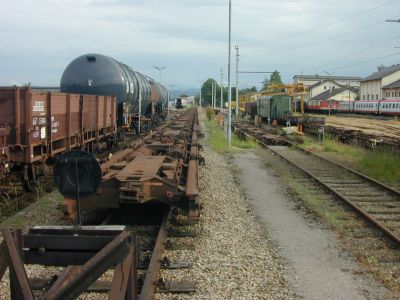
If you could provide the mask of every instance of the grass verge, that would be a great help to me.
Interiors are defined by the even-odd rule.
[[[226,137],[223,129],[219,128],[214,120],[208,120],[206,124],[208,132],[208,142],[215,151],[219,153],[229,153],[243,149],[247,149],[256,148],[257,146],[256,142],[252,139],[242,140],[236,136],[232,134],[232,145],[233,146],[229,147],[227,137]]]
[[[337,142],[328,138],[325,139],[324,143],[319,143],[314,139],[306,137],[302,146],[310,151],[320,153],[333,153],[333,159],[334,159],[340,162],[348,162],[352,168],[368,176],[396,187],[400,189],[400,158],[399,154],[379,149],[371,150],[355,147]]]

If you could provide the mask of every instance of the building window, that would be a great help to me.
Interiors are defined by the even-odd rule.
[[[367,94],[367,99],[368,101],[370,97],[369,96],[371,95]]]
[[[371,100],[374,100],[374,95],[371,95]]]
[[[362,100],[365,100],[365,95],[363,95],[362,98]]]
[[[379,96],[378,98],[378,94],[376,94],[376,100],[378,100]]]
[[[324,86],[324,90],[326,90],[326,88],[328,87]]]

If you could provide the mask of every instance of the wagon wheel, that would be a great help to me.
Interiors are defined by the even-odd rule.
[[[31,165],[32,166],[24,166],[24,170],[23,168],[21,175],[21,178],[23,185],[24,190],[27,192],[31,192],[35,191],[37,186],[38,186],[38,178],[35,171],[35,166]]]

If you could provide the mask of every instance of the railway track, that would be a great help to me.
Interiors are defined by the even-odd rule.
[[[271,140],[261,129],[250,126],[236,123],[232,126],[238,134],[244,136],[250,136],[256,139],[259,144],[275,153],[290,163],[298,168],[316,181],[353,209],[362,217],[381,231],[390,239],[400,246],[400,192],[384,184],[351,169],[330,160],[324,158],[317,154],[307,151],[300,147],[293,144],[292,147],[277,145],[268,145]],[[281,140],[282,144],[290,145],[290,141]]]
[[[138,258],[138,277],[137,281],[138,299],[142,300],[153,299],[153,295],[157,292],[194,292],[194,283],[189,281],[181,282],[166,282],[159,277],[160,269],[185,269],[190,267],[190,264],[186,262],[171,262],[164,254],[164,250],[171,245],[168,238],[175,233],[170,230],[176,218],[176,214],[171,207],[166,210],[165,206],[158,206],[154,205],[147,208],[139,207],[133,210],[128,208],[124,210],[117,210],[106,217],[102,225],[113,226],[126,226],[126,229],[134,234],[136,239]],[[88,291],[109,292],[110,285],[103,285],[103,289],[94,289]]]
[[[187,232],[179,230],[179,226],[191,224],[198,219],[198,161],[202,159],[198,152],[198,126],[197,111],[193,110],[178,116],[172,123],[149,134],[135,147],[124,149],[101,165],[102,182],[84,198],[86,203],[90,201],[90,197],[94,197],[93,206],[86,207],[86,212],[95,219],[97,208],[102,216],[105,211],[109,213],[106,218],[96,222],[89,221],[91,225],[79,225],[87,219],[76,218],[79,222],[74,226],[34,226],[24,230],[4,228],[3,233],[4,239],[0,244],[0,280],[8,266],[10,274],[10,290],[11,298],[22,299],[33,299],[38,297],[44,299],[76,299],[81,293],[91,292],[108,293],[108,299],[151,299],[156,291],[167,292],[194,292],[194,284],[187,281],[181,282],[166,282],[160,278],[159,272],[161,268],[172,269],[189,268],[189,263],[174,263],[164,256],[164,249],[175,250],[172,244],[167,241],[167,236],[176,237],[187,236]],[[102,192],[107,191],[108,175],[126,174],[127,170],[133,175],[114,178],[113,183],[119,183],[113,187],[114,195],[102,196],[108,201],[105,206],[98,206]],[[25,266],[34,265],[44,268],[44,273],[39,273],[37,278],[28,277]],[[79,170],[79,178],[91,175],[82,166]],[[68,176],[69,165],[59,173]],[[63,195],[63,184],[59,185],[57,180],[57,187]],[[69,181],[71,177],[63,178],[62,183]],[[75,155],[77,151],[70,151],[69,155]],[[86,165],[88,160],[78,161]],[[48,270],[49,265],[57,268]],[[141,177],[148,181],[143,183]],[[52,271],[54,276],[48,278]]]

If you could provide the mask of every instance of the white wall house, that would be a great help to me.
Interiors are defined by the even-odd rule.
[[[335,82],[331,80],[326,80],[319,82],[314,84],[314,85],[308,87],[308,98],[312,98],[327,91],[337,89],[342,87],[342,86]]]
[[[386,97],[386,93],[392,88],[387,88],[392,84],[400,80],[400,63],[386,68],[380,71],[376,72],[365,78],[361,80],[360,91],[360,100],[375,100],[388,99],[392,99],[396,96]]]
[[[358,95],[358,88],[354,87],[338,87],[340,88],[335,88],[330,91],[328,90],[313,97],[308,100],[328,100],[349,101],[354,101]]]
[[[400,99],[400,80],[398,80],[386,86],[385,86],[382,88],[383,92],[383,99],[392,100],[396,100]]]

